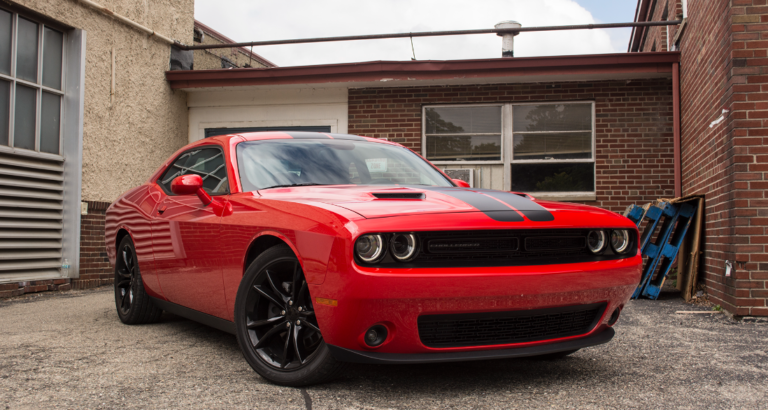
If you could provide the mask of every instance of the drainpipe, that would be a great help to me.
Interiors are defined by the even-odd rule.
[[[497,33],[497,35],[502,37],[502,57],[509,58],[514,57],[514,37],[520,33],[518,32],[509,32],[505,33]],[[497,29],[518,29],[522,27],[520,23],[515,21],[509,20],[498,23],[494,27]]]
[[[672,81],[673,103],[673,132],[674,154],[674,187],[675,197],[682,197],[682,192],[681,158],[681,141],[680,118],[680,90],[679,67],[679,63],[676,62],[672,64]]]

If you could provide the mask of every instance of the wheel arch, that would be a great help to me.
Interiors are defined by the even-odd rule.
[[[275,246],[283,244],[287,245],[292,251],[299,261],[299,263],[303,265],[301,258],[296,248],[287,238],[280,234],[275,232],[263,232],[254,237],[246,251],[242,273],[243,275],[253,261],[260,255],[267,250]]]

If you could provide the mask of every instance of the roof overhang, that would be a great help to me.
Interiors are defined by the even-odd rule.
[[[210,88],[235,87],[282,88],[339,88],[408,87],[412,86],[573,81],[614,80],[650,78],[672,78],[672,64],[679,62],[680,52],[654,52],[589,55],[435,61],[384,61],[306,66],[241,69],[175,71],[166,71],[166,77],[172,88],[192,91]]]
[[[633,27],[631,33],[629,41],[628,50],[630,52],[635,52],[639,51],[641,41],[645,36],[649,27]],[[649,21],[650,17],[650,0],[637,0],[638,2],[635,15],[634,22],[642,22]]]

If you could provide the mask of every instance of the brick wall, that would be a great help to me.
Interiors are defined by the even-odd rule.
[[[468,86],[446,86],[395,88],[353,89],[349,90],[349,133],[389,139],[421,152],[421,122],[422,106],[432,104],[461,103],[575,101],[596,101],[596,145],[597,201],[586,203],[621,213],[628,204],[649,202],[661,197],[672,197],[674,189],[671,79],[648,80],[556,83],[552,84],[511,84]]]
[[[88,207],[88,215],[81,215],[80,261],[79,278],[71,280],[73,288],[80,289],[95,287],[113,283],[113,273],[106,253],[104,240],[105,234],[105,214],[110,202],[87,201]]]
[[[768,7],[766,0],[688,0],[688,21],[680,38],[681,64],[681,121],[683,194],[705,194],[705,232],[702,268],[710,300],[737,315],[768,315],[768,248],[768,199],[766,195],[768,164],[768,62]],[[731,277],[725,277],[725,260],[735,261],[736,270]],[[710,123],[718,118],[724,108],[730,110],[724,121],[710,129]],[[648,39],[658,35],[659,27],[648,31]],[[640,50],[650,51],[649,39]],[[661,19],[657,12],[652,20]]]

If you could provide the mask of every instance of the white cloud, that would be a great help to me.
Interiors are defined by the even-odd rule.
[[[403,32],[457,30],[490,28],[502,20],[517,20],[525,27],[559,25],[590,24],[596,22],[591,13],[572,0],[477,0],[472,2],[464,0],[345,0],[315,1],[303,0],[279,1],[224,0],[195,0],[195,18],[239,42],[251,41]],[[338,42],[256,47],[254,51],[281,66],[309,65],[380,60],[409,60],[412,56],[410,39],[388,39],[384,40]],[[532,56],[605,53],[618,52],[612,44],[610,35],[604,29],[521,33],[515,40],[515,55],[519,57]],[[439,60],[496,58],[501,56],[501,39],[493,34],[481,35],[413,38],[416,54],[418,60]]]

